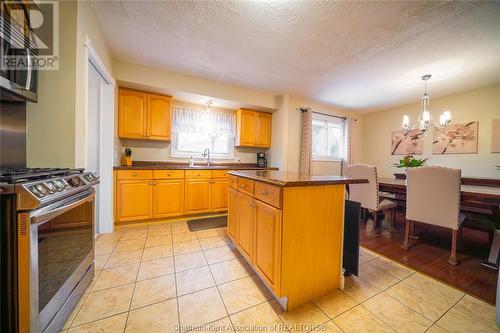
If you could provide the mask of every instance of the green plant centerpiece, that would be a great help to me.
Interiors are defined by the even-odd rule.
[[[415,167],[419,167],[424,166],[426,161],[427,161],[427,158],[423,159],[418,159],[411,155],[407,155],[397,163],[393,164],[398,168],[406,168],[404,169]]]
[[[398,168],[402,168],[404,169],[405,179],[405,185],[407,181],[407,172],[408,168],[419,167],[424,166],[426,161],[427,161],[427,158],[423,159],[418,159],[413,157],[415,156],[412,155],[407,155],[397,163],[393,164]]]

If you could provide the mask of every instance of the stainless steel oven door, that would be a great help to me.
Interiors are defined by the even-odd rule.
[[[29,332],[43,332],[59,312],[79,283],[91,268],[93,270],[94,250],[94,236],[95,222],[94,218],[95,206],[95,191],[94,188],[56,203],[28,213],[29,227],[29,236],[26,234],[26,242],[22,242],[21,233],[19,239],[19,260],[20,264],[19,279],[19,292],[22,297],[22,290],[29,290],[29,294],[23,302],[20,297],[19,310],[20,327],[23,315],[29,321]],[[29,280],[23,272],[22,261],[25,260],[25,271],[29,273]],[[29,304],[29,316],[27,310]]]

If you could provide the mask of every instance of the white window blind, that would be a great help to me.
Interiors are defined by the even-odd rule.
[[[188,157],[193,156],[198,158],[205,148],[209,148],[211,153],[211,158],[226,159],[234,159],[234,144],[236,128],[235,119],[235,115],[211,111],[197,110],[186,108],[174,107],[173,112],[173,123],[172,156],[177,157]]]

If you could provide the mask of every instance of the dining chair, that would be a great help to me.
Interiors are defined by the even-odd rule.
[[[410,247],[410,229],[415,222],[419,222],[451,229],[452,231],[452,239],[451,252],[448,263],[452,265],[457,265],[456,251],[457,243],[457,232],[466,215],[460,213],[460,198],[461,170],[435,166],[427,167],[409,168],[407,172],[407,189],[405,239],[402,248],[408,250]]]
[[[349,167],[349,176],[355,178],[367,179],[369,183],[361,184],[353,184],[349,185],[349,200],[361,203],[361,207],[366,209],[373,214],[373,224],[372,235],[376,236],[380,231],[378,227],[378,212],[382,211],[383,212],[390,210],[392,211],[391,220],[391,224],[393,224],[395,220],[395,210],[398,204],[393,201],[386,199],[380,199],[377,174],[377,170],[375,166],[364,164],[354,164]]]

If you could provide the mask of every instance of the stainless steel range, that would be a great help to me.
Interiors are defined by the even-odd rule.
[[[2,303],[7,304],[2,314],[3,321],[1,331],[10,332],[56,332],[60,330],[76,304],[94,276],[95,187],[99,182],[98,176],[80,169],[23,169],[0,171],[0,180],[2,256],[7,261],[2,266],[1,289],[9,292],[2,294]]]

